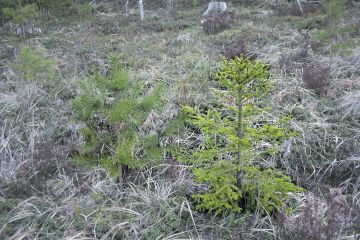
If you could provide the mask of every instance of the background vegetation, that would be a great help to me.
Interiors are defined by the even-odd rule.
[[[216,34],[212,34],[215,26],[211,18],[200,24],[200,18],[207,8],[208,0],[144,1],[145,21],[141,21],[137,1],[105,1],[0,0],[0,239],[358,239],[360,232],[360,167],[359,162],[360,118],[360,7],[358,1],[350,0],[297,1],[235,0],[228,2],[229,10],[216,18]]]

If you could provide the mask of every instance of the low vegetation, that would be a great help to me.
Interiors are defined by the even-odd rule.
[[[360,235],[360,167],[359,163],[360,131],[359,121],[360,61],[360,6],[357,0],[292,1],[240,0],[228,2],[226,11],[200,18],[207,8],[208,1],[192,0],[143,1],[145,20],[141,22],[138,1],[105,1],[0,0],[0,239],[316,239],[358,239]]]

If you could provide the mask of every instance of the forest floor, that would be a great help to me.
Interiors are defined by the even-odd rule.
[[[319,32],[326,29],[327,17],[322,11],[300,16],[285,15],[265,3],[257,5],[231,4],[235,19],[230,28],[213,35],[206,34],[200,23],[200,17],[206,9],[206,4],[193,7],[180,6],[171,14],[159,7],[145,6],[145,22],[140,22],[136,7],[125,12],[114,4],[105,2],[89,12],[85,7],[81,16],[39,18],[34,24],[42,29],[42,33],[18,38],[5,28],[0,31],[0,72],[2,77],[0,97],[1,112],[8,118],[0,128],[1,141],[0,196],[0,239],[355,239],[360,233],[360,162],[359,158],[360,122],[360,28],[339,34],[334,38],[321,38]],[[165,161],[162,165],[134,172],[133,181],[123,190],[102,168],[88,169],[75,165],[68,157],[81,141],[69,102],[77,93],[77,81],[85,77],[95,68],[106,75],[109,55],[118,54],[130,73],[130,79],[140,80],[147,84],[160,83],[165,84],[166,110],[157,114],[165,122],[178,113],[182,104],[206,106],[209,99],[210,71],[217,67],[222,55],[232,51],[244,53],[272,66],[270,80],[273,86],[270,104],[275,114],[283,113],[292,115],[291,127],[300,133],[298,137],[284,147],[290,152],[272,163],[282,169],[298,184],[307,190],[297,199],[296,208],[291,214],[263,215],[254,213],[234,214],[222,217],[196,211],[188,193],[197,187],[186,166],[173,160]],[[26,46],[54,60],[59,82],[58,90],[45,110],[53,109],[48,120],[39,121],[35,130],[30,120],[18,116],[25,111],[20,99],[27,90],[16,91],[8,85],[15,79],[11,64],[16,64],[19,49]],[[18,140],[22,133],[34,140],[35,163],[20,162],[9,157],[29,152],[30,144]],[[359,8],[349,8],[338,24],[342,27],[350,23],[359,27],[360,13]]]

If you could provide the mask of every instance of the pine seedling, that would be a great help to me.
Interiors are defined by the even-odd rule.
[[[139,82],[130,80],[128,73],[119,62],[119,58],[115,57],[111,62],[111,65],[106,76],[102,76],[96,72],[91,76],[79,82],[79,94],[73,101],[73,107],[77,119],[83,122],[85,126],[82,130],[84,141],[79,159],[86,164],[99,164],[108,169],[112,176],[118,177],[122,183],[124,168],[138,168],[150,164],[154,161],[160,160],[160,150],[153,135],[139,136],[138,131],[151,111],[159,107],[162,103],[160,87],[156,87],[147,92],[144,92],[143,85]]]

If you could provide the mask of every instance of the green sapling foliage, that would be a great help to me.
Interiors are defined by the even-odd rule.
[[[1,25],[8,21],[12,21],[14,23],[18,25],[22,25],[24,24],[30,19],[36,16],[38,12],[38,9],[35,3],[31,4],[26,4],[22,5],[20,0],[16,0],[2,0],[4,1],[0,1],[0,21],[1,19],[0,25]]]
[[[112,61],[111,66],[106,76],[102,76],[96,72],[91,76],[83,80],[79,81],[79,94],[73,101],[72,105],[78,120],[84,123],[82,134],[84,138],[84,143],[81,149],[81,154],[76,158],[87,164],[100,164],[110,171],[112,176],[121,176],[124,166],[128,168],[137,168],[161,159],[157,136],[150,135],[142,136],[138,134],[139,129],[146,119],[151,111],[159,107],[162,103],[161,96],[161,87],[155,87],[149,90],[145,89],[143,84],[138,81],[130,81],[128,73],[119,62],[119,58],[115,57]]]
[[[280,144],[287,139],[295,135],[287,126],[288,118],[284,117],[275,117],[269,118],[268,109],[264,101],[269,92],[268,65],[241,57],[230,60],[225,60],[222,65],[212,76],[218,85],[212,91],[218,99],[220,107],[211,108],[204,112],[190,107],[184,107],[188,117],[188,123],[201,132],[202,141],[200,145],[187,151],[181,158],[192,166],[195,177],[198,182],[207,184],[207,190],[193,196],[197,203],[197,210],[214,211],[217,215],[231,212],[239,212],[243,210],[258,210],[262,212],[269,212],[282,209],[289,193],[294,193],[302,190],[291,183],[290,178],[275,169],[266,167],[266,159],[270,156],[274,157],[279,151]]]

